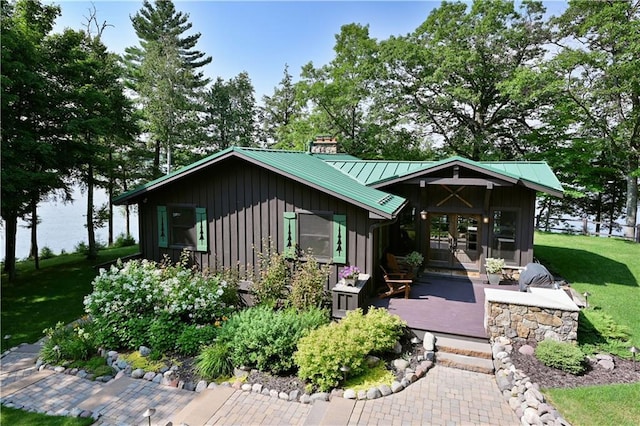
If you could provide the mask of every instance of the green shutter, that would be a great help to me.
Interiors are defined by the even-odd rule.
[[[207,217],[206,208],[200,207],[195,208],[196,218],[196,251],[201,252],[208,252],[208,221]]]
[[[346,215],[334,215],[333,218],[333,262],[336,263],[347,264],[347,240],[346,219]]]
[[[296,256],[297,235],[297,231],[296,227],[297,221],[296,212],[284,212],[283,216],[284,218],[283,225],[283,246],[284,248],[283,253],[286,258],[292,258]]]
[[[167,214],[167,210],[166,206],[157,206],[158,226],[158,246],[162,248],[168,248],[168,229]]]

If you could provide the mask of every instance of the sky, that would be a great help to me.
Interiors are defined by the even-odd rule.
[[[201,36],[196,48],[211,56],[214,60],[205,69],[205,75],[213,80],[220,76],[227,81],[244,71],[248,72],[255,89],[256,100],[260,100],[263,95],[270,95],[283,77],[285,63],[289,65],[289,73],[297,80],[302,66],[311,61],[317,67],[332,61],[335,36],[344,24],[355,23],[369,26],[370,36],[379,40],[385,39],[392,35],[404,35],[416,29],[426,18],[432,9],[439,6],[440,2],[432,1],[372,1],[189,1],[173,0],[177,10],[187,14],[193,26],[189,34],[200,32]],[[142,8],[142,1],[94,1],[98,21],[110,24],[103,34],[103,40],[111,52],[122,54],[127,46],[138,45],[138,40],[129,18]],[[56,22],[55,32],[60,32],[65,28],[82,29],[93,3],[89,1],[63,0],[48,2],[60,5],[63,12]]]

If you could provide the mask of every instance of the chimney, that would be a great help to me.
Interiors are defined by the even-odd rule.
[[[318,136],[314,141],[310,143],[310,152],[313,154],[338,154],[338,143],[335,137],[327,136]]]

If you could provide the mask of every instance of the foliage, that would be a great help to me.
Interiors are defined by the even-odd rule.
[[[377,387],[382,384],[390,385],[396,378],[393,372],[386,368],[383,362],[373,367],[365,367],[364,372],[358,376],[349,378],[342,386],[345,389],[352,389],[356,392],[363,390],[366,391],[373,387]]]
[[[629,327],[616,323],[611,316],[599,309],[589,309],[580,311],[578,326],[578,341],[584,353],[593,353],[605,350],[607,352],[619,354],[620,356],[629,357],[630,353],[627,348],[631,346],[629,339],[631,335]]]
[[[3,335],[11,335],[10,339],[0,339],[3,351],[24,342],[34,342],[42,337],[42,331],[58,322],[67,324],[80,318],[84,314],[82,300],[91,290],[91,281],[96,275],[96,265],[135,253],[138,246],[120,249],[110,249],[100,252],[98,260],[90,261],[81,255],[71,254],[41,261],[40,269],[36,271],[33,260],[18,262],[17,269],[20,275],[13,281],[8,280],[4,274],[1,281],[2,291],[0,314]]]
[[[328,301],[328,296],[325,290],[326,281],[329,274],[329,265],[319,265],[316,259],[310,253],[306,255],[306,262],[298,262],[294,271],[291,283],[291,292],[289,296],[289,301],[292,306],[299,310],[306,310],[314,308],[320,308]]]
[[[62,322],[58,322],[55,326],[44,330],[44,334],[48,338],[43,347],[40,355],[45,362],[58,365],[63,361],[82,360],[86,360],[97,353],[98,346],[96,342],[93,325],[90,321],[82,320],[66,327]]]
[[[415,267],[419,267],[424,261],[424,256],[420,253],[416,251],[414,251],[410,253],[404,258],[405,263],[406,263],[411,266]]]
[[[589,386],[574,388],[559,388],[545,389],[544,394],[552,406],[556,408],[569,423],[575,425],[640,425],[640,404],[636,403],[640,400],[640,383],[632,383],[630,384],[620,384],[597,386]]]
[[[148,331],[147,333],[148,343],[152,349],[161,353],[167,353],[175,350],[177,341],[176,337],[181,335],[185,325],[180,319],[180,318],[166,311],[161,311],[157,316],[153,317],[148,325]]]
[[[125,247],[132,246],[136,244],[135,238],[134,237],[130,235],[125,235],[124,233],[120,233],[116,238],[112,246],[115,247]]]
[[[205,347],[201,353],[197,356],[195,365],[197,373],[203,378],[211,380],[217,377],[228,376],[232,374],[233,370],[233,364],[230,358],[231,351],[230,344],[218,342],[210,346]]]
[[[296,85],[293,84],[291,75],[287,64],[285,66],[282,79],[274,90],[271,96],[263,95],[262,102],[263,106],[260,110],[264,135],[268,144],[280,149],[291,149],[304,150],[304,146],[301,141],[306,141],[310,138],[299,138],[296,131],[296,122],[303,114],[301,101],[297,95]]]
[[[40,251],[40,259],[44,260],[49,259],[55,257],[55,253],[47,246],[44,246]]]
[[[314,308],[302,312],[291,309],[276,311],[267,306],[257,306],[242,311],[232,316],[221,329],[218,336],[218,342],[227,343],[230,348],[230,357],[234,366],[242,366],[255,367],[262,371],[268,371],[276,374],[291,371],[294,366],[292,354],[295,352],[298,341],[310,331],[328,322],[328,315],[326,311]]]
[[[577,345],[569,342],[562,342],[551,340],[545,340],[537,344],[535,351],[535,355],[540,362],[547,366],[565,371],[574,375],[577,375],[583,372],[585,368],[584,363],[584,354]]]
[[[145,357],[141,355],[139,351],[135,351],[130,353],[119,354],[119,358],[123,358],[132,369],[142,369],[146,371],[152,371],[157,372],[161,370],[167,364],[164,362],[159,360],[155,360],[150,357]]]
[[[308,380],[319,389],[325,391],[338,385],[344,376],[339,367],[346,366],[351,367],[350,376],[358,376],[366,370],[366,356],[373,353],[382,353],[392,349],[402,333],[405,324],[399,317],[390,314],[384,309],[371,308],[365,316],[361,309],[348,312],[346,316],[339,322],[320,327],[301,339],[298,344],[298,350],[294,355],[294,360],[299,369],[298,375],[304,380]]]
[[[217,335],[218,329],[215,325],[201,325],[191,324],[183,327],[181,332],[176,341],[176,348],[179,353],[190,356],[196,355],[202,347],[210,344],[214,341]]]
[[[92,417],[87,418],[60,416],[53,416],[40,413],[35,413],[7,407],[3,404],[0,408],[0,424],[16,426],[30,426],[34,425],[45,426],[91,426],[95,421]]]
[[[262,252],[257,254],[259,261],[259,276],[254,284],[252,289],[257,304],[266,304],[271,306],[275,306],[287,298],[288,292],[287,285],[290,275],[288,264],[286,259],[282,253],[278,253],[270,242],[269,245],[263,244]]]
[[[147,331],[152,331],[147,338],[164,348],[174,343],[181,331],[177,325],[181,321],[198,324],[206,324],[224,316],[232,309],[223,302],[222,298],[227,284],[217,276],[203,274],[180,263],[176,265],[160,264],[146,260],[133,260],[123,264],[119,262],[108,270],[101,270],[93,283],[94,291],[85,298],[85,310],[94,320],[100,332],[99,337],[100,343],[110,347],[125,347],[134,348],[145,342]]]
[[[497,274],[502,273],[503,268],[505,267],[505,263],[504,259],[498,258],[486,258],[485,264],[486,272],[492,274]]]

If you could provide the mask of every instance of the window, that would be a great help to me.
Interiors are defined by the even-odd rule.
[[[208,251],[208,223],[206,209],[187,205],[173,205],[171,206],[158,206],[158,245],[163,248],[173,247],[178,248],[189,248],[198,251]]]
[[[492,257],[501,258],[508,262],[516,262],[518,226],[518,215],[517,211],[503,210],[495,210],[493,214],[493,230]]]
[[[346,263],[347,253],[346,215],[336,215],[326,212],[284,212],[284,233],[283,237],[285,257],[294,257],[297,250],[304,252],[311,250],[316,259],[338,263]]]

